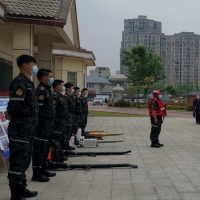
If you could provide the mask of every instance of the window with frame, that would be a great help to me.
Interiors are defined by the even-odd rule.
[[[77,73],[75,72],[67,72],[67,82],[72,83],[75,87],[77,84]]]
[[[87,84],[87,88],[94,88],[94,84]]]

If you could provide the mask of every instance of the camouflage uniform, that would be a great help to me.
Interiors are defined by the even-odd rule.
[[[40,83],[36,89],[38,105],[39,106],[38,119],[38,126],[33,147],[32,165],[33,169],[37,169],[35,171],[41,172],[40,168],[41,169],[46,161],[48,154],[50,150],[50,142],[51,144],[50,138],[51,136],[54,123],[55,114],[55,110],[53,104],[53,100],[51,92],[51,86],[47,85],[43,83]]]
[[[72,135],[73,117],[74,119],[74,105],[73,96],[68,94],[65,94],[64,97],[65,101],[66,100],[68,107],[68,116],[66,125],[65,129],[65,133],[67,137],[68,143]]]
[[[31,160],[33,142],[36,129],[37,125],[37,111],[38,113],[37,106],[35,96],[35,91],[33,82],[27,77],[20,73],[12,82],[9,89],[10,93],[10,98],[7,109],[8,113],[12,118],[9,124],[8,131],[9,143],[10,155],[9,162],[10,162],[8,174],[9,184],[11,189],[12,197],[16,194],[20,195],[20,193],[26,186],[26,177],[25,172],[28,168],[30,164]]]
[[[66,126],[68,119],[68,106],[66,101],[61,93],[55,92],[53,94],[53,103],[55,108],[56,114],[54,125],[55,125],[54,127],[53,136],[53,140],[57,140],[61,145],[61,147],[64,151],[65,150],[67,149],[67,145],[68,139],[66,131],[65,133]]]

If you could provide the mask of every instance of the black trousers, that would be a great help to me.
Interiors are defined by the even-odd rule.
[[[196,110],[195,108],[195,115],[196,123],[200,123],[200,115],[197,108]]]
[[[54,140],[58,141],[60,144],[63,150],[66,150],[67,146],[67,136],[66,131],[65,133],[67,120],[66,118],[57,118],[55,119],[54,128],[53,135],[51,141]]]
[[[31,162],[32,150],[35,132],[36,132],[37,124],[37,118],[29,117],[25,117],[27,118],[13,118],[10,122],[8,127],[9,147],[10,151],[9,164],[10,162],[8,174],[9,184],[11,188],[19,187],[17,186],[26,184],[26,177],[25,172],[28,168]]]
[[[151,122],[151,126],[150,139],[152,142],[155,141],[159,141],[159,136],[161,131],[161,127],[163,120],[162,122],[162,117],[159,116],[158,119],[158,121],[155,125],[154,118],[152,117],[150,118]]]
[[[38,126],[33,146],[32,165],[33,168],[42,168],[44,164],[45,163],[49,153],[51,144],[51,135],[53,131],[54,121],[55,120],[43,119],[39,119],[38,122]]]
[[[82,123],[81,115],[79,114],[75,114],[74,116],[72,130],[72,134],[75,135],[77,134],[78,128],[79,126],[81,129]]]
[[[83,134],[87,125],[87,121],[88,115],[86,114],[87,115],[83,115],[82,121],[82,125],[81,130],[82,128],[82,132]]]

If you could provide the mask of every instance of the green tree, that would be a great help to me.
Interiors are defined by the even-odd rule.
[[[170,85],[166,87],[166,92],[171,95],[171,101],[172,99],[176,94],[177,96],[178,91],[177,88],[176,88],[172,85]]]
[[[191,91],[190,85],[185,83],[179,83],[176,87],[177,91],[178,90],[177,94],[178,96],[182,96],[187,93]]]
[[[144,80],[144,86],[143,87],[144,91],[144,95],[146,98],[147,100],[148,98],[148,96],[147,96],[149,92],[149,91],[152,87],[155,80],[155,78],[153,77],[146,77]]]
[[[135,46],[129,51],[124,50],[123,53],[123,57],[122,64],[127,67],[128,67],[127,72],[127,76],[128,82],[133,84],[133,86],[141,86],[146,84],[145,79],[145,78],[149,77],[153,77],[155,82],[159,82],[158,81],[163,79],[162,70],[163,70],[162,59],[159,55],[156,54],[151,50],[144,46]]]
[[[132,97],[135,93],[136,95],[137,91],[136,87],[132,86],[128,86],[130,87],[125,87],[124,90],[124,94],[126,94],[130,97]]]
[[[157,90],[158,89],[162,91],[162,93],[165,93],[166,85],[165,87],[164,82],[165,81],[161,80],[160,81],[153,83],[151,90],[154,91],[152,90]]]

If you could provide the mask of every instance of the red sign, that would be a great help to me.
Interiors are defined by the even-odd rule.
[[[9,96],[9,91],[0,91],[0,96]]]

